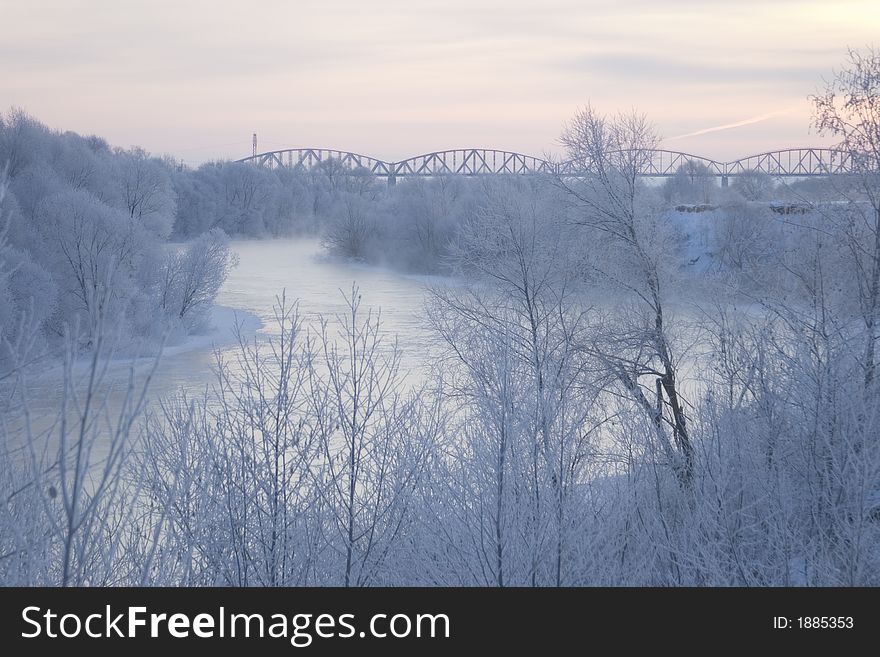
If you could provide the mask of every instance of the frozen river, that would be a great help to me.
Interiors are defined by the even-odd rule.
[[[381,310],[382,327],[391,340],[396,334],[402,351],[402,370],[417,373],[433,340],[424,318],[423,305],[428,282],[427,277],[409,276],[386,269],[332,260],[323,256],[319,242],[314,239],[290,239],[286,240],[236,241],[231,245],[239,257],[239,265],[233,269],[217,297],[212,330],[208,335],[192,337],[185,344],[169,346],[163,355],[149,387],[148,397],[151,401],[178,394],[199,395],[214,382],[215,352],[231,357],[236,347],[233,336],[233,325],[240,321],[246,334],[263,338],[277,334],[273,306],[283,291],[289,302],[297,301],[305,325],[316,324],[321,315],[332,321],[334,315],[345,310],[344,292],[350,294],[353,284],[359,285],[363,309]],[[29,407],[36,430],[45,431],[61,407],[62,392],[60,367],[29,378]],[[108,370],[101,391],[107,392],[111,416],[118,407],[128,383],[131,362],[118,358]],[[7,429],[14,435],[21,426],[20,407],[7,408]],[[142,380],[150,369],[145,358],[136,369],[136,380]]]
[[[404,370],[421,367],[421,357],[433,340],[424,318],[424,300],[429,278],[422,276],[409,276],[391,270],[325,258],[317,240],[286,240],[237,242],[232,246],[239,255],[240,263],[232,272],[216,300],[218,304],[247,312],[257,317],[262,324],[261,333],[267,335],[277,334],[273,310],[277,297],[285,290],[288,302],[298,300],[300,314],[306,324],[315,324],[321,315],[331,321],[335,315],[347,311],[343,293],[350,296],[353,283],[357,284],[362,298],[362,310],[380,310],[383,330],[391,336],[397,335],[403,352]]]
[[[220,354],[234,368],[236,346],[232,329],[238,321],[248,339],[265,339],[278,334],[273,308],[283,291],[289,303],[296,301],[305,326],[316,326],[321,316],[332,322],[335,315],[346,311],[345,293],[350,294],[353,284],[357,284],[362,298],[362,310],[380,310],[386,345],[397,337],[402,356],[400,369],[413,381],[423,380],[427,373],[427,364],[438,343],[425,318],[424,305],[429,283],[450,284],[448,279],[433,280],[429,277],[408,275],[388,269],[326,258],[317,239],[288,239],[284,240],[237,241],[232,244],[240,263],[231,272],[217,298],[212,331],[206,335],[192,337],[184,343],[166,348],[148,389],[148,400],[153,403],[160,399],[185,394],[191,398],[200,396],[215,383],[216,353]],[[61,367],[31,377],[29,383],[29,406],[36,434],[48,430],[62,406]],[[106,399],[109,416],[117,417],[128,384],[131,360],[121,359],[113,360],[100,389]],[[16,443],[23,437],[21,408],[6,405],[6,428]],[[694,395],[696,390],[687,367],[679,367],[682,389]],[[142,359],[134,370],[136,382],[143,381],[149,371],[150,360]],[[81,387],[85,377],[85,366],[78,371]],[[685,353],[685,361],[692,361],[695,354]]]

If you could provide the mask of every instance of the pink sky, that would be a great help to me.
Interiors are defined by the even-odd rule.
[[[667,147],[725,160],[763,150],[824,143],[809,130],[810,106],[806,100],[844,59],[846,48],[868,45],[880,34],[880,4],[877,0],[822,2],[751,0],[721,3],[693,0],[547,0],[527,3],[510,0],[318,0],[194,1],[35,0],[0,3],[0,110],[18,105],[52,127],[97,134],[120,146],[141,145],[153,153],[169,153],[192,164],[250,153],[252,132],[258,132],[261,150],[306,146],[348,149],[391,160],[443,148],[492,147],[537,154],[558,151],[557,139],[564,122],[587,101],[603,111],[637,108],[655,121]]]

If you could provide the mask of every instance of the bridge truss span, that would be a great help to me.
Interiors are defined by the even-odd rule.
[[[377,176],[388,176],[393,175],[390,163],[365,155],[333,149],[297,148],[262,153],[237,161],[252,163],[262,167],[272,169],[285,168],[309,171],[317,167],[322,163],[333,161],[340,163],[342,167],[348,170],[366,170]]]
[[[696,164],[703,165],[711,174],[720,176],[724,174],[724,164],[708,158],[687,153],[661,149],[651,150],[651,156],[646,162],[642,175],[649,177],[667,177],[690,165]]]
[[[721,176],[725,175],[725,164],[720,162],[692,154],[662,149],[653,149],[642,154],[635,151],[613,151],[608,153],[608,160],[611,165],[618,163],[627,168],[638,167],[639,171],[638,175],[646,177],[670,177],[689,166],[701,165],[712,175]],[[556,174],[564,176],[584,176],[596,168],[596,164],[577,160],[568,160],[556,164]]]
[[[366,155],[334,149],[293,148],[261,153],[236,161],[271,169],[285,168],[310,171],[332,160],[351,171],[360,170],[393,182],[398,178],[451,175],[472,176],[497,175],[543,175],[588,176],[590,165],[573,160],[557,162],[548,159],[505,150],[474,148],[438,151],[419,155],[398,161],[386,161]],[[646,177],[669,177],[695,166],[727,183],[728,178],[752,172],[758,172],[777,177],[807,177],[848,174],[860,167],[853,153],[837,149],[806,147],[776,150],[748,156],[728,162],[722,162],[693,154],[656,148],[638,159],[639,175]]]
[[[853,161],[852,154],[843,150],[807,147],[787,149],[756,154],[727,163],[726,168],[726,175],[740,175],[747,172],[759,172],[774,176],[802,176],[835,175],[851,173],[853,169]]]
[[[472,176],[483,175],[509,175],[552,174],[556,173],[556,165],[548,160],[519,153],[492,149],[455,149],[419,155],[393,164],[396,176],[423,176],[456,175]]]

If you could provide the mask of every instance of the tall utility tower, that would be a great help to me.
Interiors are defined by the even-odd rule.
[[[253,148],[253,156],[256,156],[257,152],[257,134],[253,132],[253,138],[252,142]]]

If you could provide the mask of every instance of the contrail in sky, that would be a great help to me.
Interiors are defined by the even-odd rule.
[[[689,133],[663,139],[663,141],[668,141],[698,136],[711,133],[736,128],[761,122],[781,115],[788,114],[800,109],[799,105],[771,112],[766,113],[731,123],[702,129]]]

